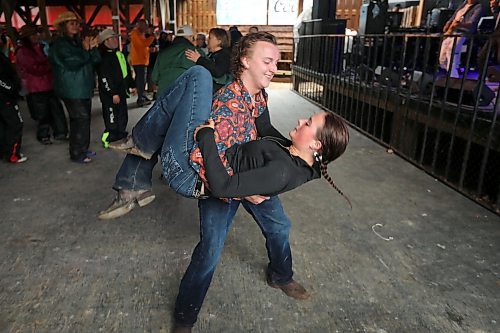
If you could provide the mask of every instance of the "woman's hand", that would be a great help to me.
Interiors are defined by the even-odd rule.
[[[185,51],[186,58],[196,63],[201,56],[200,53],[199,54],[197,50],[193,50],[189,49]]]
[[[90,49],[95,48],[99,46],[99,43],[98,36],[97,36],[90,38]]]
[[[112,98],[113,104],[119,104],[120,102],[120,96],[118,95],[113,95]]]
[[[87,36],[83,39],[82,44],[83,48],[87,51],[90,50],[90,42],[91,40],[89,36]]]
[[[215,123],[213,119],[208,119],[206,123],[197,127],[194,132],[194,137],[195,141],[197,141],[196,138],[198,131],[204,128],[208,128],[207,127],[214,129],[215,127]]]

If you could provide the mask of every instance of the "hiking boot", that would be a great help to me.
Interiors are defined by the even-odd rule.
[[[126,138],[121,140],[109,143],[108,147],[117,150],[122,151],[126,153],[138,156],[143,158],[147,160],[151,159],[152,155],[144,152],[137,148],[135,144],[131,135]]]
[[[152,202],[155,198],[154,193],[150,190],[139,190],[135,191],[129,190],[119,190],[114,200],[108,208],[100,212],[99,211],[98,219],[113,219],[127,214],[133,209],[138,206],[143,207],[147,205]]]
[[[19,155],[21,156],[13,155],[9,158],[9,162],[12,163],[16,164],[18,163],[22,163],[28,160],[28,158],[22,154]]]
[[[151,104],[151,101],[147,100],[139,100],[141,101],[137,101],[137,106],[141,108],[147,106]]]
[[[310,296],[306,289],[293,279],[288,283],[283,285],[279,285],[275,283],[271,282],[268,278],[267,282],[269,286],[273,288],[280,289],[288,296],[295,299],[304,300],[309,298]]]
[[[109,146],[109,142],[108,139],[110,134],[109,132],[104,132],[101,137],[101,141],[103,145],[103,146],[106,150]]]

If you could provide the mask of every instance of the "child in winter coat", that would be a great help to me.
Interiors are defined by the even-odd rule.
[[[105,129],[101,139],[104,147],[107,148],[109,143],[115,141],[125,138],[128,134],[126,130],[128,120],[127,99],[129,88],[134,88],[135,83],[131,76],[131,71],[122,52],[118,50],[119,43],[118,36],[110,29],[105,29],[99,35],[99,48],[101,52],[101,62],[98,68],[99,93],[102,107]]]

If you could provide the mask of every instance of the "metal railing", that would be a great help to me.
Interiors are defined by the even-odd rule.
[[[498,213],[500,206],[500,127],[497,118],[500,108],[498,89],[500,78],[497,64],[496,68],[481,64],[478,54],[492,56],[491,37],[482,35],[466,36],[466,51],[461,52],[460,66],[462,70],[459,78],[450,77],[450,71],[440,70],[439,61],[440,45],[447,36],[415,34],[387,34],[362,36],[328,35],[303,36],[295,41],[295,61],[292,67],[293,88],[296,92],[319,105],[340,115],[354,127],[368,136],[391,149],[432,175],[464,194]],[[458,38],[453,38],[453,50],[457,48]]]

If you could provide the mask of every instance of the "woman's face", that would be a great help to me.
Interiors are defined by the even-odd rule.
[[[277,64],[280,57],[280,52],[277,47],[277,46],[271,43],[262,41],[258,41],[254,45],[248,56],[241,59],[245,69],[241,76],[245,78],[245,83],[246,88],[259,90],[268,87],[273,77],[277,70]]]
[[[222,42],[218,39],[212,34],[209,34],[207,44],[208,50],[211,52],[217,51],[221,46]]]
[[[79,21],[71,20],[73,21],[68,21],[65,23],[66,33],[71,37],[72,37],[78,34],[80,30],[80,23]]]
[[[294,146],[300,149],[307,148],[314,148],[314,145],[318,143],[317,137],[317,133],[323,128],[325,121],[326,112],[323,112],[312,115],[309,119],[299,119],[296,127],[290,131],[289,135],[291,139]],[[315,149],[319,149],[319,147]]]

